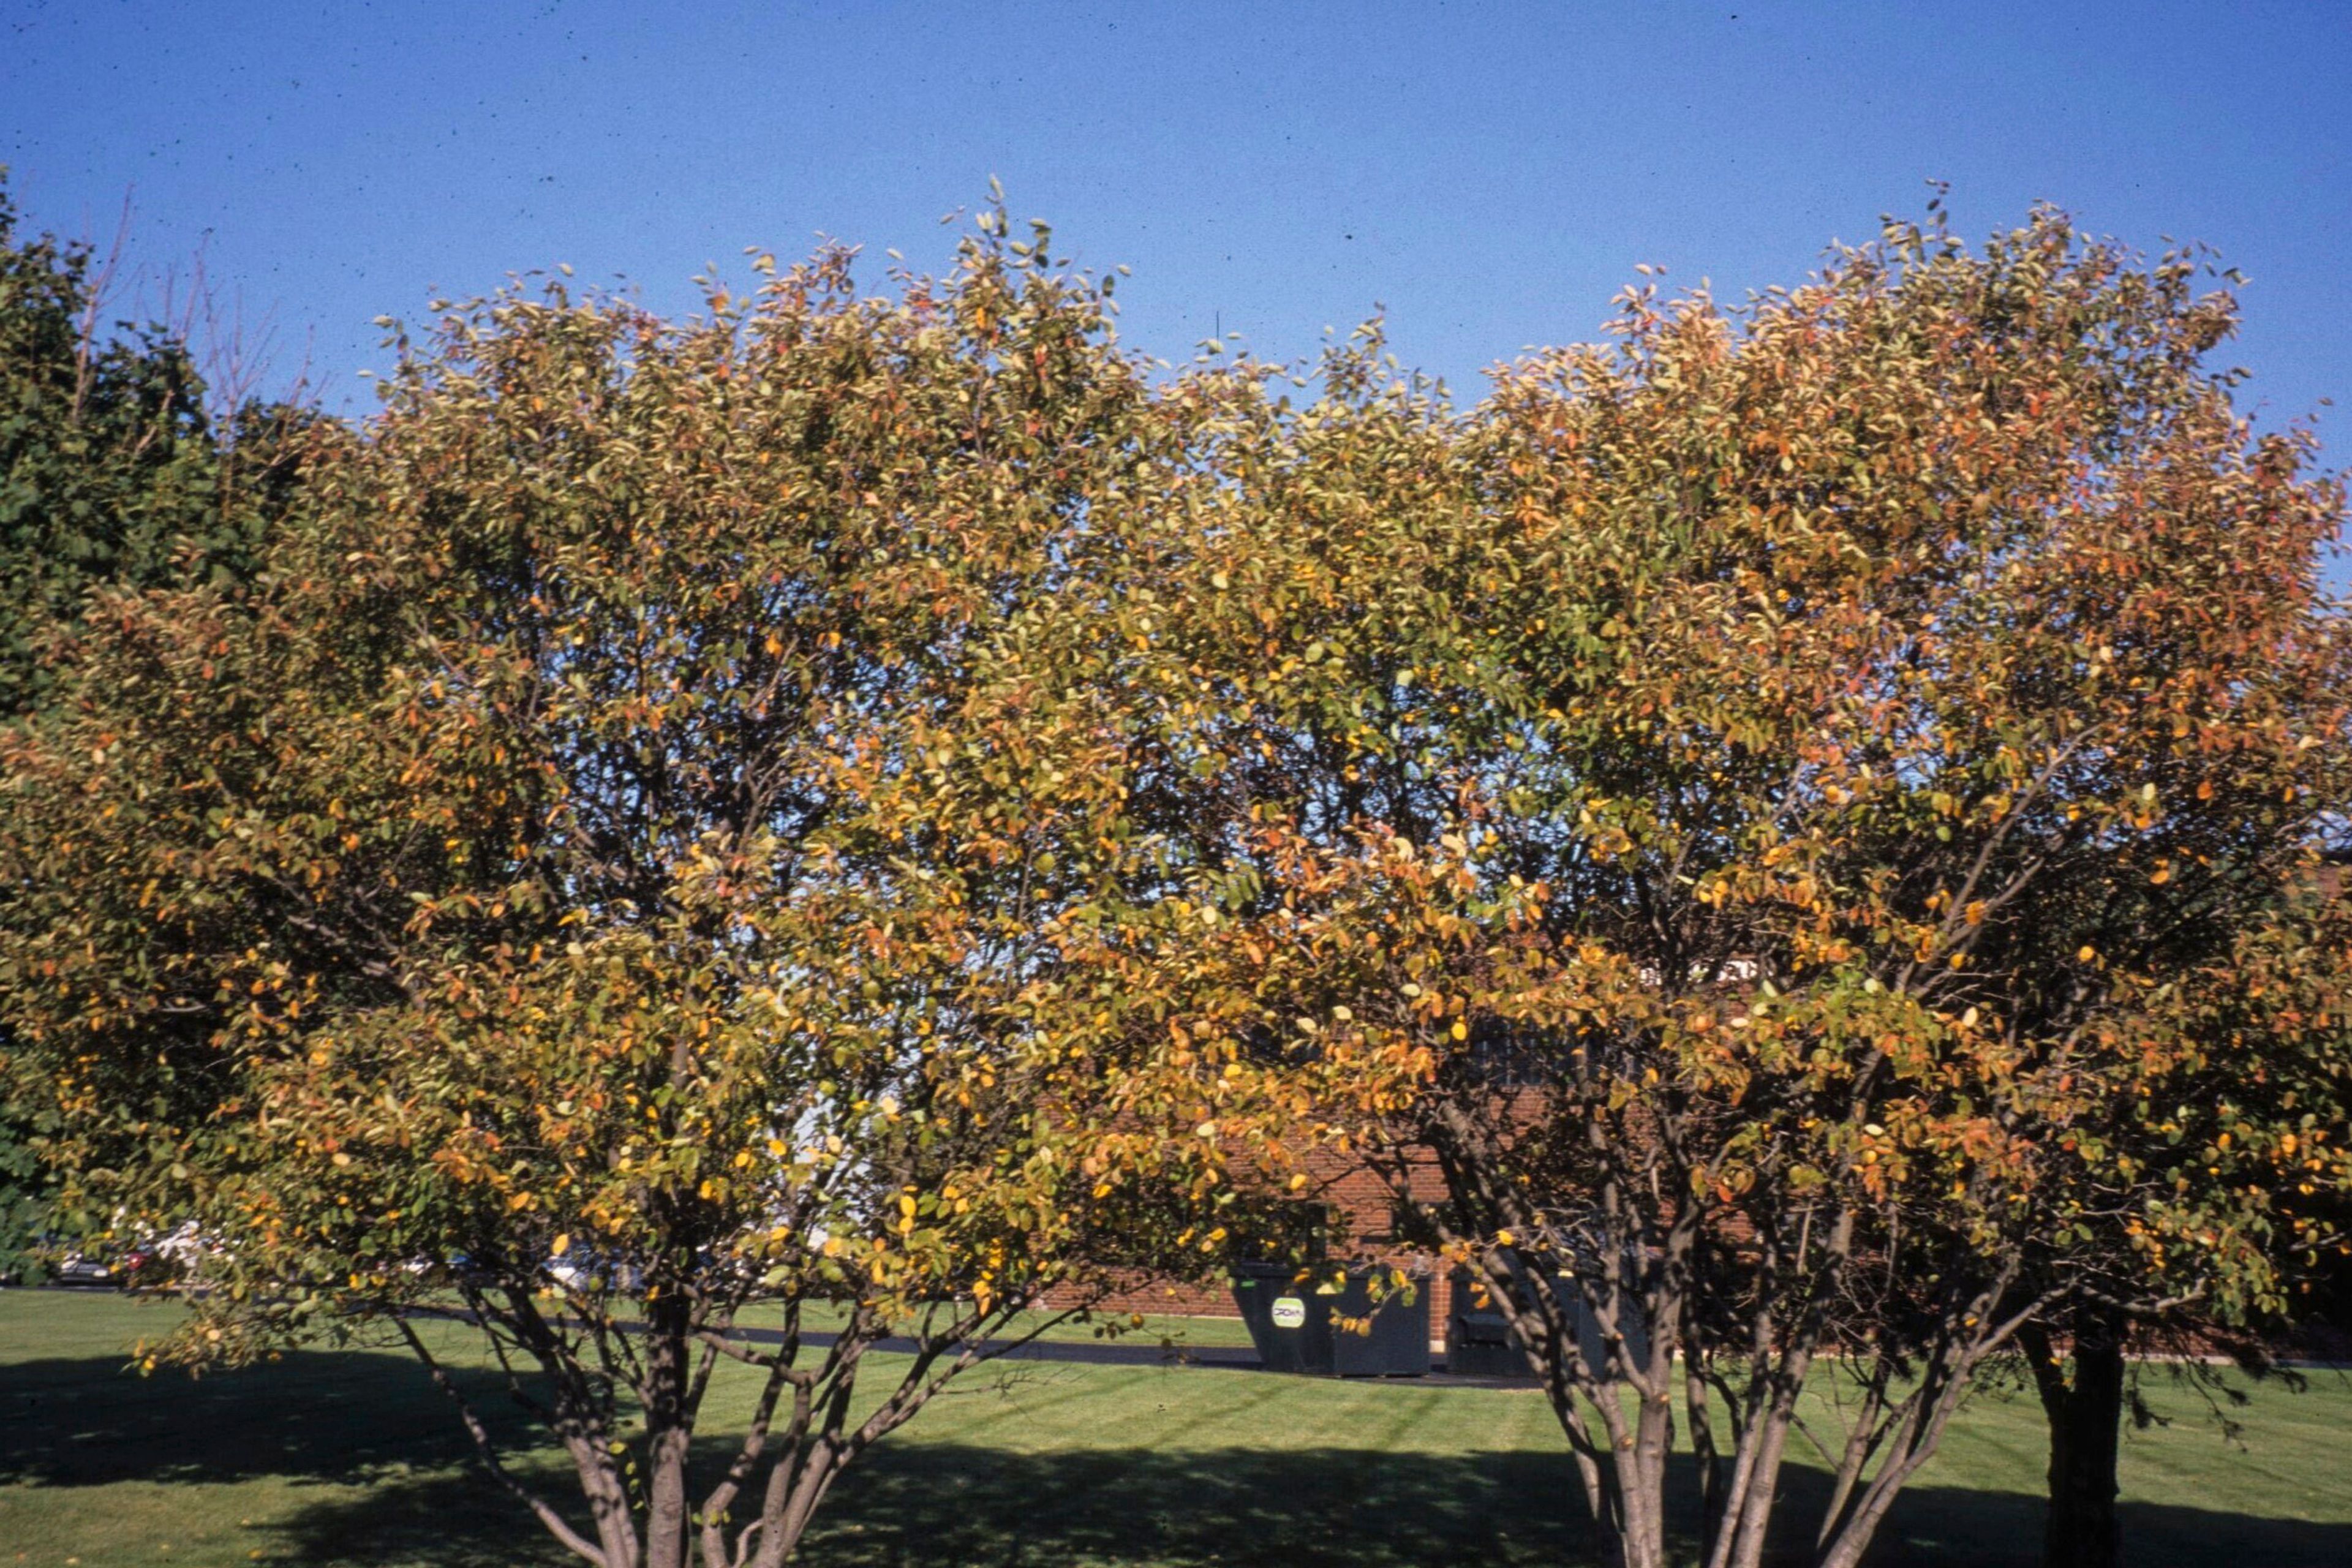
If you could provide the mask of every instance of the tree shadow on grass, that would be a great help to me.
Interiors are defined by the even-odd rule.
[[[0,1482],[67,1487],[94,1486],[126,1480],[201,1483],[272,1476],[342,1482],[364,1480],[386,1469],[463,1464],[472,1451],[446,1400],[401,1355],[344,1352],[293,1352],[272,1363],[195,1377],[168,1367],[143,1377],[118,1355],[12,1363],[0,1382]],[[494,1376],[461,1373],[458,1380],[494,1432],[505,1442],[529,1444],[538,1439]]]
[[[1155,1451],[1118,1448],[1027,1452],[918,1439],[884,1446],[841,1482],[798,1559],[817,1568],[1206,1568],[1218,1564],[1279,1564],[1286,1568],[1430,1568],[1436,1564],[1596,1564],[1600,1561],[1565,1455],[1496,1452],[1441,1457],[1349,1449]],[[358,1503],[321,1503],[289,1523],[285,1553],[302,1563],[432,1563],[455,1568],[566,1560],[518,1507],[498,1507],[487,1481],[448,1474],[373,1489]],[[1870,1561],[1877,1568],[2027,1568],[2037,1562],[2042,1504],[2038,1497],[1927,1486],[1905,1495]],[[2270,1568],[2335,1568],[2352,1560],[2352,1526],[2254,1518],[2192,1508],[2129,1503],[2124,1510],[2136,1565],[2167,1568],[2233,1562]],[[1791,1521],[1815,1514],[1824,1482],[1810,1470],[1792,1479]],[[551,1495],[562,1496],[564,1477],[547,1474]]]
[[[1441,1456],[1346,1448],[1155,1450],[1112,1447],[1029,1452],[922,1438],[919,1426],[885,1445],[845,1478],[806,1544],[803,1560],[820,1568],[1055,1568],[1085,1563],[1181,1568],[1280,1563],[1286,1568],[1427,1568],[1433,1564],[1583,1564],[1598,1560],[1565,1453],[1498,1451]],[[478,1473],[446,1401],[399,1355],[317,1352],[232,1374],[137,1376],[116,1356],[15,1363],[0,1382],[0,1484],[88,1488],[127,1479],[195,1485],[273,1477],[334,1484],[275,1528],[277,1557],[302,1563],[474,1568],[571,1561],[523,1510]],[[2034,1563],[2042,1507],[2036,1496],[1925,1486],[1906,1492],[1881,1539],[1874,1568],[2027,1568]],[[2123,1511],[2137,1568],[2183,1568],[2220,1562],[2271,1568],[2329,1568],[2352,1562],[2352,1527],[2132,1502]],[[473,1375],[468,1389],[511,1452],[541,1441],[490,1378]],[[573,1498],[568,1468],[543,1452],[519,1464],[562,1507]],[[1819,1510],[1822,1477],[1793,1473],[1788,1519],[1799,1522]],[[729,1446],[715,1440],[697,1452],[705,1474],[723,1467]]]

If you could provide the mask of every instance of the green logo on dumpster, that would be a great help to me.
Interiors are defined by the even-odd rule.
[[[1306,1317],[1305,1301],[1295,1296],[1283,1296],[1272,1304],[1271,1316],[1275,1326],[1285,1329],[1296,1329],[1303,1326]]]

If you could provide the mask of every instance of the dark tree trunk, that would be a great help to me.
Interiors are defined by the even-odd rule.
[[[646,1441],[645,1568],[684,1568],[690,1559],[692,1518],[687,1467],[693,1430],[688,1391],[692,1356],[692,1307],[683,1293],[667,1290],[646,1305],[645,1344],[646,1386],[641,1390]]]
[[[2023,1341],[2033,1368],[2049,1429],[2048,1500],[2042,1557],[2043,1568],[2121,1568],[2122,1548],[2116,1507],[2118,1444],[2125,1401],[2125,1345],[2127,1325],[2119,1316],[2085,1306],[2072,1315],[2071,1373],[2055,1359],[2055,1347],[2047,1328],[2038,1324]]]

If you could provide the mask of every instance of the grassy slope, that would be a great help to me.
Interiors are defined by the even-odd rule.
[[[1230,1371],[1036,1365],[969,1383],[940,1401],[844,1484],[805,1554],[811,1563],[943,1568],[963,1563],[1180,1565],[1263,1562],[1366,1568],[1453,1563],[1583,1563],[1590,1552],[1558,1436],[1540,1400],[1524,1393],[1395,1384],[1346,1384]],[[565,1560],[541,1544],[531,1523],[471,1472],[446,1409],[404,1361],[384,1352],[306,1352],[268,1369],[201,1380],[125,1373],[123,1347],[166,1324],[165,1312],[114,1298],[0,1292],[0,1563],[278,1563],[473,1565]],[[2327,1373],[2304,1396],[2265,1388],[2245,1410],[2242,1449],[2216,1437],[2193,1394],[2158,1395],[2180,1421],[2127,1442],[2125,1477],[2136,1563],[2288,1568],[2352,1563],[2352,1383]],[[2031,1564],[2038,1520],[2039,1417],[2028,1401],[1980,1401],[1900,1511],[1878,1560],[1886,1564]],[[714,1422],[732,1418],[747,1395],[739,1381],[715,1396]]]

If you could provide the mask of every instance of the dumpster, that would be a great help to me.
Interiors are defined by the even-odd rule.
[[[1466,1269],[1458,1269],[1451,1276],[1451,1304],[1445,1335],[1446,1372],[1456,1376],[1532,1379],[1534,1374],[1517,1335],[1486,1293]]]
[[[1425,1280],[1417,1280],[1409,1295],[1392,1289],[1375,1306],[1370,1288],[1375,1279],[1388,1277],[1390,1270],[1360,1268],[1339,1272],[1319,1268],[1305,1271],[1286,1265],[1238,1264],[1233,1269],[1234,1300],[1264,1364],[1269,1370],[1329,1376],[1419,1376],[1430,1372],[1430,1297]]]
[[[1453,1375],[1534,1379],[1537,1375],[1517,1336],[1479,1281],[1466,1269],[1457,1269],[1451,1277],[1451,1305],[1446,1326],[1446,1371]],[[1563,1309],[1575,1332],[1580,1357],[1594,1378],[1610,1376],[1610,1358],[1598,1324],[1584,1308],[1570,1277],[1563,1272],[1559,1288]],[[1644,1357],[1645,1334],[1638,1315],[1629,1315],[1623,1322],[1630,1351],[1636,1362]]]

